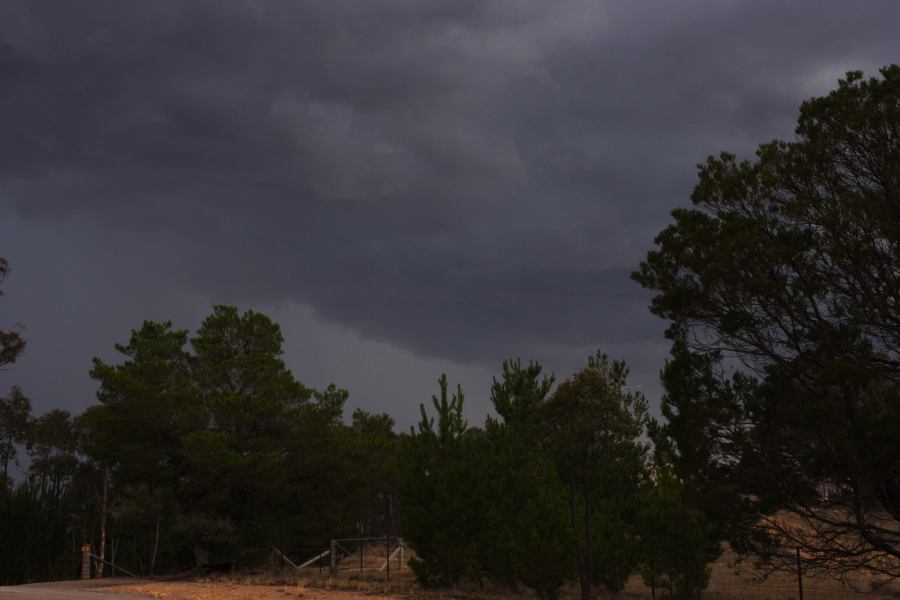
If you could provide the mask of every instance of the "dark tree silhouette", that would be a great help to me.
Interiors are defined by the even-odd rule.
[[[741,510],[732,513],[740,522],[745,547],[762,553],[776,565],[799,546],[808,567],[839,574],[862,566],[895,578],[900,572],[900,331],[900,65],[881,69],[881,78],[864,79],[860,72],[850,72],[829,95],[802,103],[794,142],[774,141],[760,146],[754,161],[741,161],[725,153],[699,166],[699,181],[692,196],[695,208],[674,210],[675,223],[662,231],[634,279],[657,293],[651,311],[673,322],[668,334],[677,341],[677,355],[670,366],[668,410],[677,418],[682,455],[693,454],[691,470],[731,490]],[[745,367],[737,378],[727,382],[717,375],[722,357]],[[702,456],[691,449],[697,442],[717,451]]]

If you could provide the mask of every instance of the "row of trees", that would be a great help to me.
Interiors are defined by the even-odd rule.
[[[544,600],[556,600],[566,582],[577,581],[583,600],[592,599],[594,586],[599,585],[614,593],[622,590],[628,577],[639,570],[651,589],[664,588],[674,597],[693,598],[705,587],[709,576],[708,563],[720,555],[719,532],[703,512],[688,502],[681,483],[674,474],[666,440],[651,445],[646,434],[661,435],[662,431],[649,417],[643,395],[626,387],[627,366],[599,354],[589,359],[588,365],[553,390],[553,376],[543,376],[539,363],[504,362],[502,377],[492,385],[491,397],[497,417],[488,417],[484,429],[468,427],[462,415],[464,395],[460,387],[448,400],[447,377],[440,379],[440,396],[433,397],[434,417],[421,406],[421,422],[402,442],[399,464],[401,497],[404,503],[404,534],[418,555],[411,565],[425,586],[454,586],[461,579],[491,579],[514,588],[524,584]]]
[[[556,599],[563,584],[576,576],[586,600],[597,583],[617,592],[638,567],[650,584],[687,596],[705,585],[707,562],[718,555],[718,538],[701,513],[687,505],[666,453],[647,442],[647,405],[641,394],[627,390],[625,365],[598,354],[587,367],[552,391],[553,376],[542,377],[540,365],[509,361],[490,392],[497,416],[488,418],[483,428],[469,428],[462,415],[464,397],[461,388],[449,398],[446,376],[434,401],[437,421],[422,408],[418,429],[397,437],[391,417],[356,411],[347,425],[342,415],[347,393],[333,386],[319,392],[298,382],[280,359],[283,340],[278,325],[261,313],[217,305],[193,336],[167,323],[144,322],[118,350],[121,360],[115,364],[96,359],[90,374],[99,384],[98,403],[76,418],[59,409],[33,418],[28,400],[16,387],[0,404],[4,476],[4,538],[19,541],[6,547],[4,568],[6,582],[73,576],[78,546],[92,541],[100,557],[145,574],[238,558],[266,545],[322,547],[329,538],[372,533],[382,498],[398,491],[404,512],[403,532],[418,555],[413,566],[424,585],[454,585],[463,577],[533,587],[542,598]],[[27,477],[15,487],[7,472],[21,446],[28,456]],[[696,537],[692,553],[685,553],[686,536]],[[672,522],[696,524],[688,528],[670,526]]]
[[[356,411],[346,425],[342,413],[348,393],[333,386],[323,391],[308,389],[296,380],[280,359],[282,340],[279,327],[263,314],[218,305],[193,336],[166,323],[144,322],[127,343],[115,346],[122,359],[113,365],[96,358],[90,375],[99,382],[98,403],[76,418],[61,409],[33,418],[28,400],[16,387],[0,404],[4,476],[3,538],[17,541],[4,547],[2,568],[6,582],[74,576],[79,545],[90,540],[100,557],[135,571],[152,573],[235,559],[269,545],[317,548],[333,537],[394,532],[377,524],[389,517],[379,512],[384,496],[398,492],[404,513],[403,532],[418,555],[412,566],[424,585],[455,585],[462,577],[532,587],[542,598],[555,599],[564,583],[577,577],[585,599],[597,583],[617,592],[638,567],[651,585],[688,596],[705,586],[707,562],[718,555],[718,539],[701,512],[688,505],[662,445],[650,452],[646,401],[626,387],[627,367],[599,354],[581,371],[551,392],[554,377],[541,375],[540,365],[509,361],[490,392],[497,416],[488,418],[483,428],[469,428],[463,418],[463,390],[449,396],[446,376],[434,401],[436,420],[422,408],[418,429],[397,437],[391,417]],[[28,455],[27,477],[16,486],[7,473],[21,448]]]
[[[3,471],[0,475],[0,539],[5,540],[0,549],[0,582],[9,583],[30,579],[52,579],[74,574],[73,552],[81,543],[93,523],[90,519],[93,499],[89,484],[92,475],[79,458],[75,421],[66,410],[54,410],[36,418],[31,415],[31,402],[15,385],[8,394],[0,397],[0,459]],[[12,472],[20,466],[23,457],[28,463],[27,477],[16,486]]]
[[[317,548],[331,537],[386,528],[382,498],[393,488],[396,438],[391,417],[357,410],[346,425],[343,414],[348,393],[332,385],[322,391],[307,388],[294,378],[281,359],[282,339],[279,327],[263,314],[218,305],[193,336],[166,323],[145,322],[118,351],[123,360],[115,365],[96,359],[90,376],[99,382],[98,403],[76,419],[61,410],[33,419],[28,402],[17,388],[0,405],[4,477],[3,539],[17,541],[5,546],[6,560],[0,565],[6,581],[71,576],[77,562],[72,551],[86,541],[93,541],[98,554],[132,570],[148,573],[232,560],[271,545]],[[22,445],[29,458],[27,477],[16,486],[6,472]]]

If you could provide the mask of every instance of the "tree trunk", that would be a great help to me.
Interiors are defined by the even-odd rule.
[[[111,554],[110,561],[112,568],[113,575],[115,575],[116,556],[118,545],[118,541],[115,537],[111,541]]]
[[[157,515],[155,533],[152,544],[148,564],[148,574],[152,577],[155,573],[155,568],[158,545],[159,537],[160,515]]]
[[[590,600],[590,591],[589,582],[586,578],[585,562],[581,544],[579,542],[579,533],[580,528],[577,525],[575,500],[576,492],[574,469],[570,467],[569,488],[569,498],[570,520],[574,534],[575,554],[576,558],[580,589],[581,589],[582,600]]]
[[[593,509],[592,500],[589,486],[585,495],[585,533],[586,537],[585,542],[585,572],[584,583],[582,587],[582,600],[591,600],[591,588],[593,572],[593,558],[592,553],[593,549],[592,538],[592,519]]]
[[[107,513],[108,485],[109,471],[107,467],[104,472],[99,510],[100,512],[100,520],[99,563],[97,569],[97,578],[103,578],[105,563],[103,562],[105,558],[106,532]]]

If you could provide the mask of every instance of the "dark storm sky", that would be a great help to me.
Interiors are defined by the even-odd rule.
[[[333,381],[351,390],[351,406],[390,411],[404,427],[415,420],[418,402],[429,400],[441,371],[467,388],[469,421],[479,423],[488,409],[488,383],[504,357],[536,358],[563,377],[572,374],[597,347],[630,363],[633,385],[658,400],[658,372],[667,351],[662,323],[647,312],[648,295],[628,278],[675,206],[687,205],[698,161],[725,148],[744,156],[772,137],[790,138],[800,101],[827,92],[847,69],[875,70],[900,58],[900,1],[732,1],[428,0],[133,2],[0,0],[0,252],[14,267],[0,302],[0,324],[25,323],[27,354],[0,377],[0,389],[20,383],[39,412],[58,406],[78,412],[94,401],[95,386],[87,375],[92,355],[115,359],[112,347],[148,317],[194,330],[215,302],[263,310],[283,325],[287,362],[300,380],[318,387]]]

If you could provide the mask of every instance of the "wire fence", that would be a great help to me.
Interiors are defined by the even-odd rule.
[[[845,577],[843,581],[821,575],[810,575],[787,571],[773,572],[763,579],[762,572],[753,567],[752,560],[738,562],[735,555],[729,552],[712,564],[709,584],[702,596],[704,600],[840,600],[864,599],[881,600],[900,598],[900,584],[886,584],[876,578],[857,574]],[[651,598],[652,593],[638,574],[629,579],[625,592],[628,599]],[[665,598],[664,589],[657,589],[656,598]]]
[[[239,559],[222,564],[229,569],[255,567],[286,570],[301,576],[340,576],[353,578],[362,573],[365,580],[395,581],[397,575],[404,574],[398,581],[405,581],[412,576],[407,563],[411,555],[400,537],[336,539],[322,545],[299,545],[284,547],[270,547],[244,548]],[[900,596],[900,583],[884,584],[876,578],[859,573],[847,576],[843,581],[819,575],[802,574],[799,578],[796,571],[783,571],[772,573],[764,578],[751,560],[738,561],[736,555],[729,550],[719,559],[711,564],[711,578],[702,598],[706,600],[840,600],[848,599],[897,600]],[[622,600],[651,600],[651,589],[645,585],[640,575],[632,575],[621,596]],[[568,599],[578,597],[577,591],[573,582],[562,597]],[[658,588],[656,598],[666,598],[666,590]]]
[[[270,552],[270,562],[272,567],[289,568],[304,572],[334,573],[351,571],[360,572],[389,572],[407,569],[407,550],[401,538],[393,537],[380,538],[349,538],[332,540],[327,547],[296,546],[290,547],[271,547]]]

